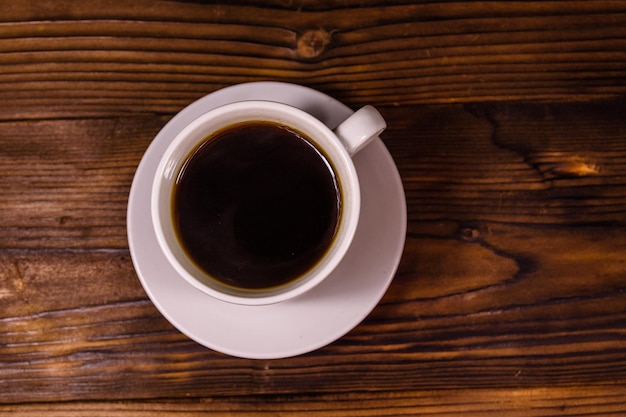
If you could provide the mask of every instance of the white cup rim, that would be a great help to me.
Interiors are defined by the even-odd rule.
[[[225,302],[248,305],[262,305],[278,303],[291,299],[308,291],[323,281],[337,266],[348,250],[355,234],[360,212],[360,191],[357,173],[349,153],[331,129],[311,115],[290,105],[270,101],[250,100],[227,104],[208,111],[194,120],[175,136],[160,160],[152,186],[151,203],[153,226],[159,245],[168,261],[187,282],[209,295]],[[204,273],[187,258],[176,239],[171,213],[171,195],[176,177],[184,161],[203,139],[223,127],[248,121],[266,121],[284,124],[296,129],[315,141],[315,145],[322,150],[332,164],[341,183],[342,201],[342,210],[336,235],[326,253],[318,263],[302,277],[284,286],[269,290],[243,290],[230,287]]]

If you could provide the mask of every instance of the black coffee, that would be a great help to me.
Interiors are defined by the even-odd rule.
[[[330,163],[321,152],[300,134],[282,126],[264,122],[253,122],[230,127],[206,139],[189,157],[178,178],[173,200],[173,211],[179,239],[186,252],[202,270],[214,278],[230,286],[247,289],[265,289],[283,285],[297,278],[315,265],[324,254],[332,241],[337,228],[341,205],[340,188]]]

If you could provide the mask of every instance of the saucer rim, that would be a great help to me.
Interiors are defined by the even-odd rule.
[[[135,174],[131,188],[127,217],[129,244],[131,255],[139,280],[151,300],[163,316],[181,332],[198,343],[211,349],[236,357],[254,359],[275,359],[301,355],[321,348],[340,338],[362,322],[372,311],[386,292],[394,277],[400,262],[406,238],[406,199],[397,167],[380,138],[375,139],[371,145],[378,147],[378,158],[385,158],[390,170],[387,174],[391,177],[398,193],[398,200],[394,209],[399,210],[397,222],[398,243],[393,252],[386,248],[389,253],[386,257],[393,260],[388,267],[369,303],[360,307],[358,316],[346,319],[340,330],[321,332],[327,337],[319,337],[313,342],[309,342],[289,350],[281,349],[278,345],[273,352],[259,352],[254,349],[230,348],[211,341],[209,337],[199,335],[192,331],[167,307],[162,304],[161,296],[154,293],[149,277],[144,273],[142,256],[138,255],[142,245],[133,239],[142,240],[131,231],[136,230],[134,209],[137,203],[139,182],[150,168],[149,159],[158,147],[156,145],[166,141],[169,136],[176,130],[175,126],[192,117],[193,112],[205,111],[220,104],[208,104],[219,95],[223,99],[228,96],[233,97],[238,93],[255,90],[259,91],[291,90],[293,96],[297,92],[309,96],[308,101],[323,100],[336,109],[338,113],[349,116],[352,111],[348,107],[323,93],[300,85],[276,82],[253,82],[231,86],[207,95],[193,102],[171,119],[155,137],[143,156]],[[269,306],[279,310],[288,304],[293,305],[303,301],[307,293],[298,298]],[[331,129],[336,121],[332,119],[338,115],[327,115],[326,123]],[[242,316],[253,312],[241,309]],[[212,302],[228,304],[213,298]],[[178,277],[185,285],[189,285],[182,277]],[[147,221],[151,226],[152,220],[149,216]],[[151,235],[146,239],[156,239]],[[296,104],[287,102],[292,105],[302,108]],[[360,168],[355,164],[358,174]],[[203,293],[204,297],[211,297]]]

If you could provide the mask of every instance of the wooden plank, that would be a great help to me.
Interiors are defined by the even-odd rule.
[[[488,222],[542,225],[565,225],[588,224],[625,226],[626,220],[626,149],[624,145],[626,104],[620,101],[601,103],[549,105],[427,106],[381,108],[390,126],[382,137],[398,164],[407,195],[411,231],[418,229],[426,221]],[[76,120],[7,121],[0,123],[0,167],[5,185],[0,188],[0,249],[126,249],[126,202],[135,169],[152,138],[167,121],[167,117],[116,117]]]
[[[436,2],[390,5],[380,2],[333,4],[266,2],[250,5],[224,5],[138,1],[132,6],[96,1],[83,2],[64,0],[51,7],[5,2],[0,27],[0,96],[3,118],[49,117],[85,113],[108,114],[177,111],[187,103],[218,88],[238,82],[275,79],[313,86],[355,106],[366,103],[382,105],[518,100],[577,100],[622,97],[626,90],[626,5],[619,1],[570,1],[565,9],[561,2]]]
[[[333,394],[326,395],[272,396],[213,398],[206,398],[187,400],[160,400],[136,402],[81,402],[9,405],[0,406],[0,416],[25,417],[46,415],[52,417],[72,417],[88,415],[92,417],[143,417],[156,415],[163,416],[204,416],[208,413],[214,416],[256,416],[270,413],[285,416],[318,415],[341,416],[373,416],[428,415],[441,417],[462,415],[472,417],[498,416],[517,417],[617,416],[626,413],[626,390],[622,387],[592,387],[581,388],[560,388],[472,390],[446,390],[436,391]]]

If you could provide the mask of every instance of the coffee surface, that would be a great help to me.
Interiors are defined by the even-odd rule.
[[[173,201],[173,213],[179,239],[186,252],[202,270],[215,279],[234,287],[254,290],[281,286],[297,278],[314,266],[326,252],[334,237],[340,215],[341,193],[331,165],[320,151],[301,135],[287,128],[266,122],[256,122],[230,127],[210,137],[188,158],[178,178]]]

